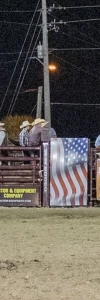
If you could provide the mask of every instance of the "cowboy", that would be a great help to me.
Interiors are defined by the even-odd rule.
[[[33,126],[29,133],[29,146],[40,146],[41,144],[41,133],[42,129],[41,125],[45,122],[45,120],[40,118],[37,118],[31,125]]]
[[[8,139],[6,131],[4,127],[5,125],[5,123],[0,122],[0,146],[7,146]],[[1,150],[1,156],[6,157],[8,156],[8,151],[6,150]],[[6,162],[4,161],[2,161],[2,164],[6,164]],[[1,166],[1,161],[0,164]]]
[[[29,145],[29,141],[28,136],[29,136],[28,131],[30,127],[31,124],[27,121],[23,121],[23,122],[20,127],[20,129],[22,129],[19,135],[19,142],[20,146],[28,146]]]
[[[6,141],[7,139],[7,135],[4,127],[5,123],[0,122],[0,146],[4,145],[5,147],[7,145]]]
[[[40,118],[37,118],[31,125],[33,126],[29,133],[29,146],[38,147],[41,145],[41,134],[42,128],[41,126],[45,120]],[[35,150],[31,152],[31,155],[38,156],[38,152],[39,151]]]
[[[95,144],[96,149],[97,148],[100,147],[100,134],[96,139]]]
[[[27,121],[23,121],[23,122],[20,127],[20,129],[22,129],[19,135],[19,142],[20,146],[25,147],[29,146],[29,133],[28,132],[31,124]],[[30,152],[26,150],[23,151],[26,156],[29,157],[30,157]],[[23,163],[27,164],[29,162],[26,161]]]
[[[49,135],[49,140],[52,138],[57,138],[57,135],[55,130],[53,129],[55,128],[50,127],[50,128],[47,126]],[[48,125],[49,122],[44,120],[46,122],[43,122],[41,126],[42,128],[46,127],[47,124]]]

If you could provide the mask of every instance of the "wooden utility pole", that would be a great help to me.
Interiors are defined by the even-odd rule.
[[[43,55],[44,71],[44,112],[45,120],[48,121],[49,121],[49,125],[51,126],[51,117],[50,100],[50,89],[49,74],[49,70],[48,65],[49,67],[48,49],[48,37],[47,20],[47,15],[46,0],[42,0],[42,19],[43,35]]]
[[[42,93],[43,87],[41,86],[39,86],[38,89],[37,103],[37,109],[36,114],[36,118],[41,118],[41,114],[42,104]]]

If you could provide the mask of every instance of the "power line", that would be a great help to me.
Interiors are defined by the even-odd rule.
[[[89,50],[93,51],[98,50],[100,49],[99,47],[88,47],[84,48],[86,47],[76,48],[77,47],[73,48],[75,47],[71,48],[60,48],[61,50],[60,51],[63,51],[63,49],[68,52],[69,51],[73,51],[71,52],[76,51],[91,51]],[[84,70],[81,68],[82,71],[88,74],[93,76],[93,77],[97,78],[97,76],[94,76],[96,75],[89,73],[91,72],[86,72],[88,71]],[[81,69],[79,68],[78,67],[74,65],[74,67],[78,69],[79,70]],[[85,34],[81,33],[78,29],[77,33],[78,32],[83,35]],[[92,38],[91,40],[94,42],[95,42]],[[55,51],[59,51],[60,50],[53,50]],[[76,31],[74,28],[73,30],[76,32]],[[70,62],[69,64],[73,66]],[[51,12],[50,15],[52,15]],[[73,14],[74,16],[76,15],[74,14]],[[59,19],[58,16],[57,19]],[[84,42],[87,43],[87,41]],[[86,34],[85,36],[87,37]],[[65,32],[64,34],[66,34]],[[74,36],[73,38],[75,38]],[[61,59],[60,57],[59,59]]]
[[[61,35],[62,34],[69,36],[71,38],[73,38],[73,43],[75,39],[78,40],[82,41],[83,42],[84,40],[85,44],[89,44],[90,46],[86,47],[88,50],[89,52],[90,48],[92,49],[92,53],[93,51],[92,47],[93,48],[95,48],[94,50],[98,48],[98,51],[99,49],[99,47],[98,47],[99,43],[99,42],[96,41],[92,38],[91,38],[85,34],[84,35],[81,31],[77,30],[73,29],[75,28],[70,28],[71,31],[75,30],[73,31],[77,32],[83,36],[84,36],[89,39],[92,40],[89,42],[88,40],[88,42],[85,40],[78,38],[74,36],[71,36],[71,34],[67,34],[67,33],[61,31]],[[72,51],[73,53],[73,49],[75,52],[76,50],[79,51],[83,51],[81,50],[85,51],[85,47],[78,48],[76,47],[70,48],[70,47],[68,48],[64,48],[61,50],[59,51],[63,51],[63,49],[68,52],[68,51]],[[55,19],[56,17],[56,16],[55,16],[50,12],[49,11],[49,15],[54,17]],[[91,48],[91,44],[92,45],[97,46],[95,47],[92,46]],[[57,15],[57,19],[58,20],[60,21],[58,17]],[[76,15],[74,14],[73,14],[74,16]],[[84,55],[83,56],[84,58]],[[91,42],[92,41],[92,43]]]
[[[20,51],[15,51],[17,52],[1,52],[0,55],[15,55],[20,53]],[[26,54],[27,52],[28,51],[23,51],[23,54]],[[31,51],[30,52],[31,54]]]
[[[89,48],[69,48],[61,49],[63,48],[57,49],[53,49],[53,51],[84,51],[88,49],[88,51],[91,50],[100,50],[100,48],[93,48],[87,47]],[[100,20],[100,19],[89,19],[87,20],[81,20],[77,21],[79,20],[65,22],[63,23],[67,23],[66,24],[70,22],[70,23],[75,22],[73,23],[78,22],[82,21],[82,22],[91,20],[95,21],[93,20]],[[30,24],[26,24],[24,23],[22,24],[28,25]],[[75,67],[78,68],[80,70],[81,69],[82,70],[81,68]],[[85,72],[88,73],[87,71],[83,70]],[[15,22],[9,22],[11,23],[15,23]],[[16,23],[16,24],[20,24],[18,23]],[[68,63],[67,60],[66,62]],[[96,77],[95,74],[94,76]],[[97,5],[96,7],[98,7]],[[71,6],[70,8],[72,8]],[[59,59],[61,59],[60,57]],[[100,5],[99,6],[100,8]]]
[[[94,48],[90,47],[85,47],[87,48],[81,47],[83,48],[54,48],[49,50],[52,51],[88,51],[93,50],[91,51],[96,50],[100,50],[100,47],[95,48],[93,47]]]
[[[93,45],[95,44],[92,42],[90,42],[83,39],[79,37],[74,36],[70,34],[62,32],[62,34],[67,36],[71,38],[75,38],[73,39],[76,40],[84,42],[87,44],[92,45]],[[78,32],[76,30],[73,31]],[[99,46],[97,45],[95,45],[95,46]],[[73,30],[73,29],[72,28],[72,30]],[[81,33],[81,32],[80,31],[80,33]],[[99,44],[99,43],[98,42],[98,44]]]
[[[93,104],[85,103],[68,103],[70,102],[66,103],[56,102],[51,102],[51,105],[59,105],[72,106],[100,106],[100,103],[94,103],[96,104],[91,103]]]
[[[88,51],[92,50],[92,51],[96,50],[100,50],[100,47],[86,47],[76,48],[72,47],[74,48],[49,48],[50,54],[52,50],[53,51]],[[15,55],[21,53],[19,52],[8,52],[10,53],[5,52],[7,53],[3,52],[5,53],[0,53],[0,55]],[[0,62],[0,64],[5,63],[16,62],[16,60],[11,60],[13,61]],[[26,54],[27,52],[23,52],[23,54]],[[31,52],[32,51],[29,52],[30,54]],[[34,52],[36,51],[35,49]],[[22,58],[21,60],[23,60]]]
[[[83,36],[84,36],[90,40],[92,41],[92,43],[88,41],[88,42],[78,38],[74,36],[74,39],[78,39],[84,41],[86,43],[93,44],[91,45],[95,44],[96,46],[96,43],[99,44],[99,42],[96,42],[93,38],[89,37],[85,34],[80,31],[73,28],[71,28],[69,29],[73,32],[74,31],[79,33]],[[60,19],[52,14],[52,13],[49,12],[49,15],[54,17],[55,19],[56,21],[56,19],[60,21]],[[64,34],[68,36],[69,36],[71,35],[64,32],[61,32]],[[76,15],[74,14],[73,14],[74,16]]]
[[[33,108],[30,114],[31,116],[33,112],[37,106],[37,103],[36,103]]]
[[[87,35],[80,31],[75,29],[75,28],[71,28],[72,32],[74,31],[75,32],[79,34],[80,33],[83,37],[88,38],[88,40],[90,40],[91,42],[88,41],[88,43],[92,44],[93,45],[97,46],[98,44],[100,44],[99,42],[96,41],[92,38],[90,36],[87,36]],[[87,42],[86,40],[85,42]],[[91,43],[91,42],[93,42]],[[83,40],[82,40],[83,41]]]
[[[73,9],[77,9],[90,8],[100,8],[100,5],[93,5],[79,6],[72,6],[64,7],[63,5],[63,7],[59,5],[57,8],[55,5],[55,3],[52,7],[51,5],[49,9],[48,7],[48,10],[52,9],[55,10],[53,9],[58,10],[62,10]]]
[[[62,61],[63,61],[75,68],[79,71],[81,71],[85,73],[90,75],[95,78],[100,79],[100,77],[97,76],[87,71],[80,67],[78,67],[75,65],[69,62],[64,59],[63,59],[60,57],[54,54],[52,54],[53,56],[61,60]]]
[[[100,48],[94,48],[88,47],[90,48],[85,47],[87,48],[55,48],[51,49],[53,48],[49,49],[49,53],[50,52],[49,54],[53,53],[51,52],[57,51],[59,52],[60,51],[64,52],[62,51],[68,51],[66,52],[70,51],[74,52],[72,51],[89,51],[100,50]],[[17,61],[18,60],[13,60],[9,61],[6,61],[0,62],[0,65],[5,64],[13,63]],[[25,58],[21,59],[19,60],[21,61],[25,60],[23,59]]]
[[[12,10],[14,11],[6,10],[0,10],[1,13],[31,13],[35,11],[33,10]]]
[[[78,30],[75,29],[75,27],[70,28],[71,31],[77,32],[83,36],[84,36],[89,39],[88,40],[88,41],[91,40],[92,42],[93,43],[89,42],[88,43],[91,44],[90,47],[88,47],[90,46],[86,47],[87,48],[86,51],[92,50],[92,52],[98,48],[99,51],[99,45],[100,43],[99,42],[94,40],[94,39],[90,37],[90,33],[88,36],[82,32]],[[85,50],[85,47],[79,47],[81,48],[77,49],[77,51],[84,51]],[[73,15],[75,17],[77,16],[74,14],[70,14]],[[89,26],[91,26],[89,22],[88,25]],[[93,25],[93,24],[92,22],[92,26],[96,29]],[[91,45],[93,45],[94,43],[94,46],[91,47]],[[86,41],[84,41],[86,43],[88,42]],[[75,39],[74,35],[73,38]],[[62,33],[65,34],[67,33]],[[83,38],[82,41],[83,42]],[[75,49],[74,51],[76,51]],[[58,20],[58,17],[57,18]],[[90,27],[89,28],[90,30]]]
[[[26,69],[25,69],[25,65],[28,57],[28,51],[30,51],[30,49],[32,45],[33,39],[35,35],[40,18],[41,14],[41,13],[41,11],[37,22],[36,27],[33,34],[31,41],[29,46],[25,60],[22,68],[21,71],[17,84],[12,100],[9,108],[7,116],[11,113],[12,113],[13,110],[18,97],[19,93],[20,90],[24,79],[30,63],[30,61],[29,59],[26,67]],[[41,30],[41,29],[40,27],[39,33],[38,35],[33,49],[31,55],[32,56],[38,40]],[[22,81],[21,78],[21,76],[22,77]],[[24,72],[24,68],[25,70]],[[15,100],[14,98],[15,96]],[[21,80],[21,83],[20,81]]]
[[[57,25],[55,24],[59,25],[57,24],[62,25],[64,25],[72,23],[86,22],[99,21],[100,21],[100,18],[96,18],[94,19],[82,19],[78,20],[64,21],[60,20],[59,22],[51,22],[51,25],[55,25],[53,24]],[[48,23],[48,25],[49,25],[49,24]]]
[[[6,21],[0,21],[0,23],[4,23],[7,24],[5,23],[9,24],[13,24],[20,25],[29,26],[31,24],[29,23],[18,22]],[[32,24],[32,26],[35,26],[35,24]]]
[[[0,62],[0,65],[5,64],[3,65],[16,62],[18,60],[13,60],[11,61],[6,61]],[[25,60],[23,59],[25,58],[21,59],[19,60],[21,61]],[[2,67],[1,66],[1,68],[2,68]]]
[[[21,78],[22,72],[20,74],[19,80],[18,80],[15,92],[13,96],[13,97],[12,101],[14,98],[14,95],[15,97],[15,99],[12,106],[11,104],[10,107],[11,109],[10,114],[11,114],[13,110],[18,97],[20,90],[22,86],[23,82],[24,79],[30,63],[30,60],[28,60],[28,63],[24,72],[22,79]],[[34,49],[36,45],[39,38],[40,32],[41,32],[41,28],[40,28],[36,41],[33,49],[31,55],[32,56],[34,52]],[[9,110],[8,112],[7,116],[9,114]],[[20,70],[23,71],[23,70],[24,69]],[[20,80],[20,78],[21,79],[21,83]],[[17,89],[18,86],[18,91]],[[15,95],[15,94],[16,94],[16,97]],[[17,92],[17,94],[16,93]]]
[[[38,5],[39,7],[40,0],[38,0],[38,3],[37,4],[33,15],[28,29],[23,43],[22,47],[20,52],[16,63],[11,77],[6,91],[0,107],[0,113],[3,106],[8,92],[12,82],[12,80],[14,76],[15,72],[17,68],[18,63],[23,52],[24,47],[29,33],[34,19],[35,15],[37,11]]]
[[[71,28],[72,30],[81,34],[81,35],[86,37],[94,43],[94,44],[98,44],[100,43],[96,41],[91,37],[89,36],[91,35],[87,36],[85,32],[85,35],[84,33],[80,31],[75,29],[76,28]],[[76,16],[75,12],[74,14],[72,13],[71,13],[71,17],[73,15],[75,18]],[[88,25],[89,26],[91,26],[89,22]],[[93,24],[92,25],[94,28]],[[98,45],[94,45],[96,46]]]
[[[83,9],[90,8],[99,8],[100,6],[100,5],[87,5],[85,6],[75,6],[61,7],[62,6],[54,7],[55,6],[51,7],[51,5],[49,9],[48,7],[47,10],[52,9],[60,10],[63,9],[63,10],[70,9],[81,9],[85,8]],[[11,10],[13,11],[7,10],[0,10],[1,13],[30,13],[35,11],[33,10]]]

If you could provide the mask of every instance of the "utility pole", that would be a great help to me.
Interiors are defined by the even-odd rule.
[[[36,114],[36,118],[41,118],[41,114],[42,102],[42,93],[43,87],[41,86],[39,86],[38,89],[37,103],[37,109]]]
[[[51,126],[51,117],[50,100],[50,88],[49,75],[49,71],[48,64],[49,66],[48,49],[48,37],[47,20],[47,15],[46,0],[42,0],[42,22],[43,30],[42,28],[43,32],[43,55],[44,71],[44,116],[46,121],[49,121],[49,125]]]

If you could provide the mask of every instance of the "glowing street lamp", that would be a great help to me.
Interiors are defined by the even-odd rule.
[[[52,64],[49,65],[49,70],[52,71],[56,71],[57,69],[56,65]]]

